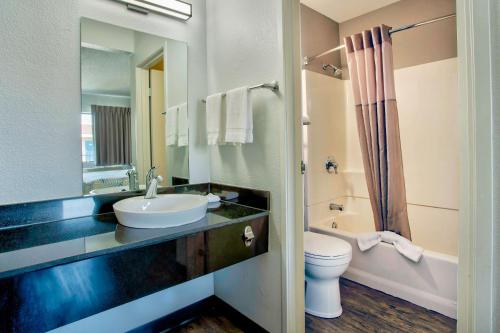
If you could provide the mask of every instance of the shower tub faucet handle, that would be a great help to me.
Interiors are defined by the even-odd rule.
[[[325,164],[325,167],[328,173],[333,173],[338,174],[338,169],[339,165],[338,164],[333,157],[328,157]]]

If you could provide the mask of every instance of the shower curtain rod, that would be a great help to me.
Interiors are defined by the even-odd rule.
[[[389,34],[391,34],[402,31],[421,26],[437,22],[443,20],[451,18],[456,16],[456,13],[451,14],[435,18],[429,20],[411,24],[406,25],[396,28],[389,30]],[[309,57],[304,57],[303,65],[307,65],[318,58],[331,53],[344,49],[345,45],[342,44],[336,47],[316,55]]]

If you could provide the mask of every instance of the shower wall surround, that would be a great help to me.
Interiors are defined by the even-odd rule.
[[[413,241],[427,249],[457,257],[458,247],[459,166],[458,78],[455,19],[451,19],[415,29],[409,30],[393,36],[396,93],[398,104],[409,216]],[[303,82],[306,88],[306,108],[312,124],[305,127],[308,155],[308,188],[309,208],[308,220],[310,224],[333,217],[328,205],[333,199],[352,208],[354,213],[362,214],[366,224],[359,232],[370,230],[373,226],[358,137],[351,89],[347,69],[342,72],[344,81],[307,70],[303,70]],[[455,0],[438,1],[424,0],[420,1],[401,1],[343,22],[339,24],[340,43],[343,43],[343,37],[383,23],[395,27],[455,12]],[[340,175],[326,174],[324,163],[328,156],[334,156],[340,164]],[[315,38],[309,35],[302,35],[302,44],[306,40]],[[342,62],[345,67],[345,55],[341,50]],[[328,32],[314,30],[315,35]],[[318,19],[321,14],[316,12]]]
[[[458,245],[459,169],[459,154],[457,88],[457,58],[444,60],[395,70],[396,92],[398,103],[409,218],[413,241],[425,249],[456,256]],[[311,122],[306,131],[309,167],[308,180],[309,214],[308,219],[311,224],[334,216],[327,206],[334,200],[354,208],[352,212],[362,214],[366,222],[365,231],[372,229],[371,210],[367,192],[349,81],[336,79],[309,71],[304,71],[306,90],[307,111]],[[328,174],[324,168],[324,162],[328,156],[334,156],[340,165],[340,175]]]

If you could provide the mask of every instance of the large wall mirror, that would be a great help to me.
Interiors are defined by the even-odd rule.
[[[189,145],[187,103],[187,47],[185,43],[131,30],[82,17],[81,24],[81,136],[83,175],[83,195],[94,195],[133,190],[144,189],[146,175],[150,169],[154,167],[155,173],[163,177],[163,186],[177,185],[189,182],[188,153]]]

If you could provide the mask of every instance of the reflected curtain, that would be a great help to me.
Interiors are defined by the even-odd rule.
[[[103,106],[99,105],[91,105],[92,118],[93,122],[93,131],[95,144],[96,162],[97,166],[112,165],[131,164],[131,111],[130,107]]]
[[[345,38],[347,60],[354,99],[358,133],[362,154],[365,174],[376,230],[381,231],[387,230],[395,232],[411,240],[407,210],[406,193],[402,159],[398,113],[395,92],[392,47],[392,40],[389,33],[390,27],[383,25],[352,36]]]

